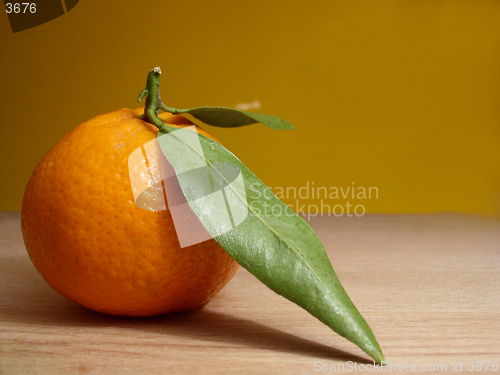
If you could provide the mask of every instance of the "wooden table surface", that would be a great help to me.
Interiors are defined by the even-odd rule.
[[[192,312],[148,318],[127,318],[102,315],[85,309],[57,294],[40,277],[28,257],[22,241],[19,212],[2,212],[0,216],[0,374],[289,374],[339,373],[343,366],[346,372],[372,373],[371,361],[362,351],[292,303],[273,293],[242,268],[227,287],[203,308]],[[500,221],[481,217],[452,214],[433,215],[369,215],[362,217],[318,217],[309,222],[326,247],[335,270],[348,293],[372,328],[391,367],[381,368],[384,373],[437,372],[451,373],[462,368],[462,373],[500,373]]]

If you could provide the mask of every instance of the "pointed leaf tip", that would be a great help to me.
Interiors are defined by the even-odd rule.
[[[190,207],[210,235],[229,255],[272,290],[300,306],[338,333],[357,345],[378,362],[384,361],[384,357],[372,331],[346,293],[335,273],[323,245],[307,223],[279,199],[235,156],[220,144],[202,135],[187,129],[177,129],[166,124],[159,132],[158,141],[162,151],[175,170],[179,183]],[[217,197],[223,195],[225,199],[200,199],[199,193],[202,189],[209,196]],[[201,173],[184,173],[194,169],[205,171]],[[227,166],[237,167],[236,174],[233,167],[229,177]],[[206,113],[214,112],[202,110]]]

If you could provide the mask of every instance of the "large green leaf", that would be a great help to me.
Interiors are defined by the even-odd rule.
[[[275,130],[295,130],[294,126],[290,123],[279,117],[275,116],[238,110],[230,108],[213,106],[206,106],[189,109],[177,109],[169,107],[163,104],[161,109],[174,114],[189,114],[195,118],[209,125],[228,128],[233,127],[237,127],[257,123],[261,123]]]
[[[333,269],[323,245],[308,224],[279,199],[234,155],[220,144],[196,132],[174,128],[165,124],[161,126],[158,138],[162,151],[175,170],[181,188],[190,206],[209,234],[240,264],[272,290],[300,306],[341,335],[356,344],[379,363],[384,360],[382,352],[371,330],[344,290]],[[201,198],[209,193],[221,192],[225,193],[223,204]],[[230,230],[221,230],[222,223],[227,222],[228,212],[232,217]],[[240,221],[236,216],[242,217],[242,213],[247,217]]]

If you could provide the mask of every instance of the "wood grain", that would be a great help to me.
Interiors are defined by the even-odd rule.
[[[269,374],[302,374],[323,373],[320,368],[331,370],[356,365],[357,372],[372,363],[362,351],[292,303],[273,293],[244,270],[240,270],[226,288],[203,308],[192,312],[148,318],[128,318],[107,316],[89,311],[57,294],[40,277],[29,260],[22,241],[19,213],[4,212],[0,214],[0,374]],[[453,365],[462,364],[462,372],[466,374],[473,360],[475,373],[500,373],[500,369],[485,371],[487,361],[496,361],[500,367],[500,222],[476,216],[442,214],[436,215],[379,215],[349,218],[321,217],[313,218],[310,224],[324,243],[336,271],[345,288],[374,331],[392,369],[382,368],[384,373],[419,372],[442,364],[441,372],[453,373]],[[408,371],[414,365],[417,371]]]

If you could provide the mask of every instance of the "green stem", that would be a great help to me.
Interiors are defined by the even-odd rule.
[[[160,79],[161,71],[160,67],[156,67],[148,73],[146,88],[139,94],[138,100],[140,103],[145,96],[146,100],[145,105],[145,110],[143,115],[143,119],[149,122],[157,127],[162,130],[164,124],[157,116],[159,112],[162,108],[162,104],[159,87],[160,83]]]
[[[182,112],[178,112],[178,110],[174,108],[166,106],[166,105],[162,103],[161,106],[162,110],[163,110],[170,113],[175,114],[181,113]]]

